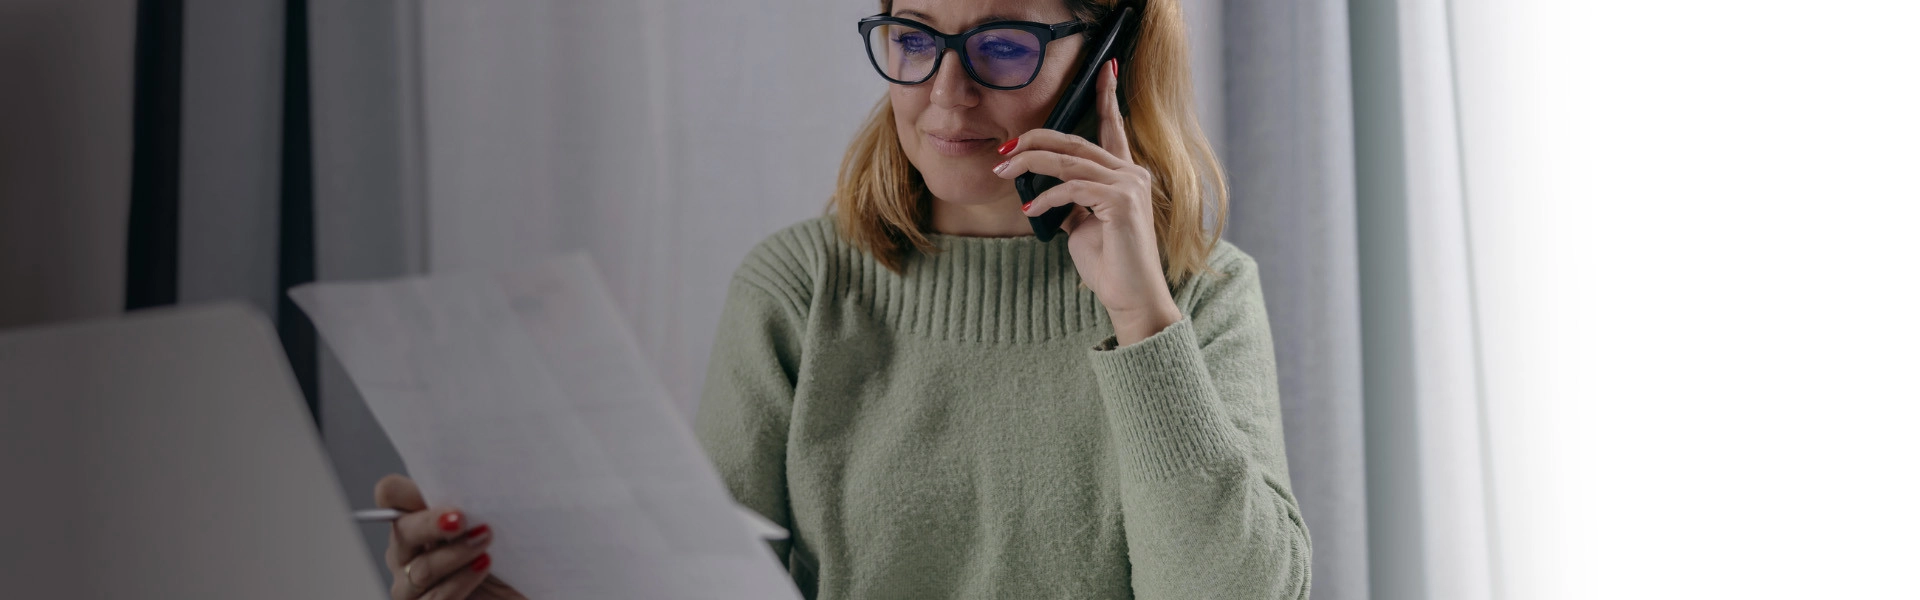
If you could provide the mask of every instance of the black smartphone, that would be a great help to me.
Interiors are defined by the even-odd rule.
[[[1084,117],[1098,112],[1088,110],[1097,96],[1097,77],[1106,60],[1120,55],[1127,49],[1135,16],[1133,7],[1123,7],[1108,23],[1103,38],[1088,54],[1071,86],[1067,89],[1043,126],[1056,131],[1075,133]],[[1028,218],[1037,238],[1044,243],[1060,231],[1060,225],[1079,205],[1069,204],[1051,209],[1040,216]],[[1015,178],[1015,184],[1024,205],[1031,202],[1043,192],[1063,182],[1058,178],[1029,172]]]

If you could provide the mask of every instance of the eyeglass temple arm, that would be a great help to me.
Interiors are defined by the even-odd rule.
[[[1057,24],[1049,27],[1054,40],[1083,31],[1088,28],[1088,23],[1077,21]]]

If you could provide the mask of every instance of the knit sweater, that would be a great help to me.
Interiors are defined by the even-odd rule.
[[[932,235],[941,253],[912,254],[904,274],[896,274],[838,236],[831,217],[819,217],[777,232],[753,248],[732,276],[695,423],[698,436],[736,500],[794,533],[772,547],[806,597],[823,599],[1046,598],[1307,598],[1311,541],[1292,492],[1284,453],[1273,347],[1254,260],[1222,240],[1208,260],[1219,275],[1203,274],[1171,291],[1184,318],[1144,340],[1118,348],[1105,307],[1080,283],[1063,235],[1051,240]]]

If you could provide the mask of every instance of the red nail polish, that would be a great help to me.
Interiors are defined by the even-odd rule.
[[[1111,58],[1109,63],[1111,72],[1117,79],[1118,73],[1118,58]]]
[[[998,148],[997,152],[1002,155],[1005,155],[1012,151],[1018,144],[1018,137],[1010,140]]]
[[[460,530],[461,526],[461,516],[457,511],[444,514],[437,520],[437,525],[442,531],[449,532],[455,532]]]
[[[481,572],[487,569],[491,563],[490,554],[483,554],[473,560],[470,567],[473,572]]]
[[[1022,211],[1024,212],[1028,210],[1031,205],[1031,202],[1025,202],[1022,206]]]
[[[490,534],[490,526],[483,525],[468,532],[461,537],[461,542],[470,547],[480,547],[485,545],[491,541]]]

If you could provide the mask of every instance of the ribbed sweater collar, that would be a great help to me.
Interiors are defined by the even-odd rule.
[[[935,234],[929,236],[941,252],[910,255],[904,274],[895,274],[861,252],[848,284],[870,296],[871,311],[900,330],[941,340],[1012,344],[1036,343],[1060,338],[1092,328],[1110,329],[1105,311],[1091,291],[1080,287],[1080,280],[1070,255],[1065,235],[1044,243],[1032,236],[994,238]]]

